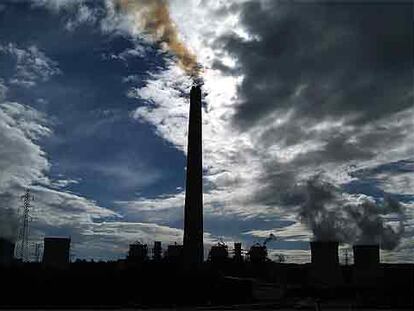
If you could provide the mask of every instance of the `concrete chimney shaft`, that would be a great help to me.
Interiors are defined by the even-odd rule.
[[[192,267],[200,265],[203,261],[204,256],[203,241],[203,200],[202,177],[202,117],[201,90],[201,86],[193,86],[190,95],[190,112],[189,117],[188,140],[187,165],[186,178],[186,187],[184,225],[184,259],[187,266]]]

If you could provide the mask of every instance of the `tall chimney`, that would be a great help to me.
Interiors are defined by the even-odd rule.
[[[186,189],[185,203],[184,228],[184,259],[187,266],[191,267],[195,267],[199,265],[203,262],[204,253],[203,244],[203,210],[202,175],[202,120],[201,97],[201,87],[197,85],[192,87],[190,95],[190,112],[189,117],[188,140]]]

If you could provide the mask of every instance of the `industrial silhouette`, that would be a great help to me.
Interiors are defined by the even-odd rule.
[[[188,267],[194,267],[198,266],[202,263],[204,251],[203,242],[203,202],[202,179],[202,116],[201,93],[201,88],[199,84],[192,87],[190,95],[190,112],[189,117],[188,140],[187,167],[186,190],[185,200],[184,241],[184,258]]]
[[[82,307],[144,308],[194,306],[219,309],[261,309],[294,308],[320,309],[397,308],[412,308],[414,304],[414,264],[384,264],[380,262],[380,245],[353,245],[353,265],[349,265],[348,252],[345,265],[340,264],[338,251],[339,241],[314,240],[310,242],[311,262],[307,264],[286,264],[281,254],[276,262],[268,258],[267,243],[278,238],[272,234],[261,243],[253,244],[247,251],[239,241],[231,249],[222,241],[211,247],[207,260],[203,258],[202,136],[201,118],[202,110],[201,86],[196,85],[191,88],[186,189],[183,245],[175,244],[163,248],[161,241],[155,241],[152,246],[139,242],[131,243],[126,258],[115,261],[101,262],[78,260],[71,262],[70,248],[73,241],[68,237],[45,237],[43,243],[43,257],[40,253],[40,246],[36,248],[36,261],[31,262],[22,257],[20,244],[18,256],[14,257],[15,243],[0,237],[0,273],[4,287],[0,301],[0,308],[35,308]],[[22,282],[31,286],[24,294],[25,300],[15,300],[15,290],[22,290]],[[25,203],[29,207],[30,197],[28,191]]]

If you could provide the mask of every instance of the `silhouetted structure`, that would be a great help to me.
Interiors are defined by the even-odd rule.
[[[44,237],[44,245],[43,258],[42,262],[44,266],[52,268],[65,268],[69,265],[70,259],[70,245],[71,239],[66,237]]]
[[[353,247],[354,259],[354,263],[355,267],[360,268],[368,268],[377,267],[380,263],[380,256],[379,245],[354,245]]]
[[[311,251],[311,278],[315,286],[321,286],[325,287],[341,285],[342,277],[339,265],[339,261],[338,250],[339,243],[336,241],[310,241]]]
[[[252,245],[248,253],[249,258],[250,262],[256,264],[265,262],[267,259],[267,255],[268,255],[266,246],[258,243]]]
[[[153,260],[156,261],[160,261],[162,256],[162,250],[161,241],[156,241],[154,242],[153,253]]]
[[[340,266],[337,259],[338,242],[312,242],[312,264],[289,264],[272,261],[266,257],[267,250],[264,244],[254,244],[248,253],[250,260],[237,262],[229,259],[226,245],[221,243],[213,246],[210,251],[210,261],[206,261],[198,269],[188,270],[183,264],[183,246],[178,244],[169,245],[165,257],[161,260],[147,258],[147,248],[145,244],[139,243],[132,244],[128,258],[141,258],[137,261],[121,260],[107,262],[79,260],[68,264],[66,269],[57,269],[34,262],[13,261],[9,266],[0,265],[0,273],[3,283],[8,285],[2,290],[1,309],[54,308],[91,308],[101,307],[117,309],[180,308],[197,309],[195,307],[221,309],[316,309],[365,309],[393,309],[404,308],[412,311],[414,286],[414,264],[382,264],[378,262],[378,246],[353,247],[357,254],[356,265],[348,266]],[[45,245],[46,252],[63,253],[56,250],[69,239],[47,238]],[[23,280],[28,284],[35,284],[24,292],[25,299],[15,299],[14,293]],[[0,245],[6,245],[10,250],[10,241],[0,240]],[[160,249],[161,244],[156,242],[153,248]],[[234,248],[241,250],[241,245]]]
[[[143,244],[139,242],[135,242],[135,243],[129,245],[129,250],[127,258],[128,261],[137,262],[142,262],[148,259],[148,248],[146,244]]]
[[[311,251],[311,263],[316,266],[321,266],[330,267],[339,265],[338,248],[339,243],[336,241],[310,241]]]
[[[241,261],[243,260],[242,253],[242,244],[238,242],[237,242],[235,243],[234,244],[234,260],[237,261]]]
[[[182,262],[183,258],[183,245],[175,244],[171,245],[168,245],[167,250],[166,257],[167,261],[177,263]]]
[[[228,258],[228,248],[226,244],[222,243],[218,243],[217,245],[213,245],[210,250],[209,255],[209,260],[213,263],[221,263],[225,262]]]
[[[0,265],[5,265],[3,266],[9,265],[13,262],[14,258],[14,252],[15,244],[12,242],[4,238],[0,238]]]
[[[354,269],[353,280],[355,285],[359,287],[370,287],[377,286],[381,280],[383,273],[380,269],[380,252],[379,245],[353,245],[354,261]]]
[[[190,95],[190,111],[189,116],[188,139],[187,166],[186,186],[185,207],[184,232],[184,259],[187,267],[198,267],[203,261],[203,205],[202,172],[202,116],[201,93],[201,87],[198,85],[192,87]]]

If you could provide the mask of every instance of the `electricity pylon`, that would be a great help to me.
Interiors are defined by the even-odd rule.
[[[17,249],[16,257],[24,261],[29,261],[29,218],[30,216],[29,212],[31,207],[31,202],[35,199],[30,193],[30,189],[26,189],[25,194],[21,198],[23,201],[23,208],[22,219],[20,228],[19,233],[19,239],[20,243]]]

